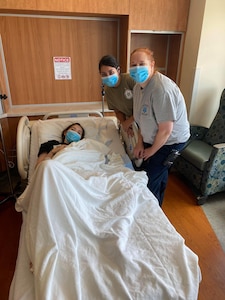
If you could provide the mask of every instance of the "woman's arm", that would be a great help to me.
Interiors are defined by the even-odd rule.
[[[140,132],[140,128],[138,131],[138,140],[136,146],[134,148],[134,156],[138,159],[142,158],[143,156],[144,151],[143,138]]]
[[[153,143],[151,147],[147,148],[144,150],[143,159],[146,160],[153,155],[165,144],[169,137],[173,129],[173,126],[174,122],[172,121],[169,121],[165,122],[159,123],[158,127],[158,131],[156,135]]]
[[[134,120],[134,117],[132,116],[126,119],[126,118],[125,114],[120,111],[116,110],[114,110],[115,114],[117,118],[120,122],[121,126],[122,126],[124,131],[128,133],[126,134],[133,136],[133,133],[132,126],[131,126]]]
[[[133,133],[132,124],[134,121],[134,117],[132,116],[130,117],[121,123],[122,126],[125,132],[127,132],[127,134],[133,136]]]
[[[118,110],[114,110],[115,114],[117,118],[121,124],[126,120],[126,118],[125,114]]]
[[[55,154],[65,148],[68,145],[62,144],[64,145],[59,145],[54,147],[51,151],[47,153],[48,152],[45,152],[39,155],[35,168],[36,168],[38,164],[44,160],[51,159],[52,159]]]

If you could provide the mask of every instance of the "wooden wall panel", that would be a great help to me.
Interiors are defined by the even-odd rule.
[[[151,49],[154,53],[154,57],[156,62],[156,66],[159,68],[164,68],[166,64],[167,48],[168,37],[164,34],[160,34],[138,33],[132,33],[131,38],[131,52],[135,49],[141,47],[146,47]]]
[[[120,30],[119,37],[119,62],[121,69],[122,72],[126,72],[127,70],[127,58],[128,40],[128,19],[127,17],[123,17],[121,18],[120,19]]]
[[[48,12],[74,13],[95,14],[112,14],[129,15],[129,0],[112,0],[114,1],[106,0],[47,0],[1,0],[1,4],[0,11],[9,11],[11,10],[16,11],[20,11],[27,12],[25,11],[33,12],[31,11]]]
[[[131,45],[130,49],[131,53],[134,49],[141,47],[145,47],[149,48],[153,51],[156,65],[156,68],[162,73],[166,75],[172,79],[179,84],[179,65],[181,41],[182,39],[182,34],[159,33],[150,32],[152,33],[148,33],[131,33]]]
[[[130,0],[130,7],[129,30],[155,30],[178,31],[186,31],[189,10],[190,0],[140,0],[137,5],[137,0]]]
[[[100,88],[101,82],[98,70],[98,62],[101,56],[110,53],[117,56],[118,19],[81,19],[37,17],[28,17],[2,16],[0,20],[2,39],[10,87],[12,101],[12,105],[38,104],[101,101],[101,92]],[[67,56],[71,57],[72,76],[72,80],[54,80],[53,56]]]
[[[182,36],[178,34],[173,34],[175,35],[170,35],[170,37],[169,44],[170,44],[168,56],[168,65],[167,72],[168,76],[172,79],[177,83],[180,84],[180,67],[182,55],[182,46],[183,48],[182,40]]]
[[[3,63],[3,56],[2,58],[3,53],[1,51],[0,54],[0,92],[2,95],[6,94],[8,98],[9,94],[9,91],[8,93],[5,77],[5,75]],[[9,104],[8,99],[4,100],[3,98],[1,101],[0,99],[2,107],[3,108],[3,112],[6,112],[8,110],[9,106]]]

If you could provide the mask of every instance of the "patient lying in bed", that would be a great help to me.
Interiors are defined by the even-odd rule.
[[[72,142],[63,149],[55,154],[51,160],[44,160],[38,164],[26,189],[16,203],[16,209],[23,212],[23,221],[17,265],[10,291],[10,299],[113,299],[188,299],[192,300],[197,299],[200,276],[200,270],[198,266],[198,258],[189,248],[185,246],[183,238],[178,234],[159,207],[156,199],[147,188],[147,175],[143,172],[137,172],[125,167],[121,155],[114,153],[105,144],[86,138],[76,142]],[[32,262],[33,274],[29,269]]]
[[[42,161],[46,159],[52,159],[54,155],[60,151],[72,142],[77,142],[83,139],[85,134],[85,130],[84,129],[81,125],[80,123],[73,123],[63,130],[62,135],[62,140],[61,144],[58,140],[51,140],[42,144],[39,150],[38,155],[37,165]]]

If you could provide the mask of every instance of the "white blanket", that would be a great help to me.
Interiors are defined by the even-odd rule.
[[[82,143],[72,144],[56,156],[54,160],[47,160],[41,163],[36,170],[28,187],[16,204],[17,210],[22,210],[26,217],[21,236],[17,267],[10,293],[10,299],[61,299],[65,300],[78,299],[90,300],[111,299],[155,299],[159,300],[174,299],[197,299],[200,276],[197,257],[189,248],[185,246],[183,238],[179,235],[168,220],[159,206],[158,202],[146,187],[147,177],[144,172],[136,172],[124,167],[119,155],[111,154],[105,145],[102,149],[96,142],[86,141]],[[33,273],[29,270],[31,261]],[[26,281],[28,285],[25,289]]]

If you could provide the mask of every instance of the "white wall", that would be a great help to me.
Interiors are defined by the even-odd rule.
[[[191,0],[188,26],[184,48],[184,52],[181,76],[181,81],[180,86],[186,101],[189,114],[189,119],[190,123],[209,127],[218,109],[221,92],[225,87],[225,0]]]

